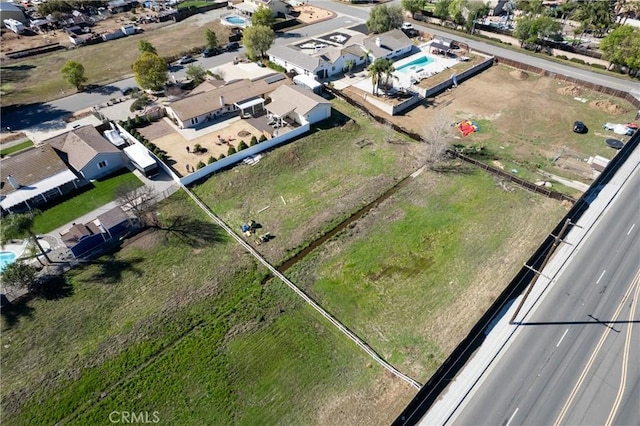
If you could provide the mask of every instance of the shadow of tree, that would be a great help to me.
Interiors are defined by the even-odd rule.
[[[40,103],[35,103],[27,105],[2,107],[0,110],[0,117],[3,127],[9,127],[13,130],[20,130],[38,125],[42,128],[48,128],[52,130],[59,128],[63,128],[66,124],[62,119],[73,111],[58,108],[50,104]]]
[[[33,65],[23,64],[17,65],[4,65],[0,67],[0,72],[2,76],[3,83],[14,83],[25,79],[29,77],[29,71],[36,67]]]
[[[24,317],[27,318],[32,318],[34,309],[28,305],[28,300],[16,301],[13,304],[3,299],[2,303],[2,308],[0,309],[0,313],[3,319],[3,329],[7,329],[11,328],[19,322],[20,318]],[[6,296],[2,295],[3,298]]]
[[[167,232],[167,237],[174,236],[178,238],[184,243],[195,248],[199,248],[219,242],[223,241],[225,236],[220,227],[212,223],[191,218],[186,216],[179,215],[167,220],[170,224],[162,224],[159,228]]]
[[[102,284],[114,284],[120,281],[124,272],[129,271],[138,276],[142,276],[144,271],[134,265],[141,263],[144,259],[140,257],[129,259],[116,259],[114,255],[109,255],[87,263],[97,266],[95,271],[86,281],[94,282]]]
[[[116,93],[120,96],[122,94],[117,86],[111,85],[105,85],[103,86],[95,84],[91,84],[84,87],[84,92],[89,93],[93,93],[97,94],[108,95]]]
[[[67,278],[63,275],[55,275],[57,276],[46,277],[30,289],[33,295],[48,300],[56,300],[71,296],[74,292],[73,286],[69,282]]]

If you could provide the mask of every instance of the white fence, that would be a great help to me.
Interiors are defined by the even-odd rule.
[[[310,130],[310,124],[307,123],[284,134],[249,147],[232,155],[210,164],[178,180],[181,184],[187,186],[192,183],[208,176],[217,171],[233,165],[248,157],[255,155],[280,145],[287,141],[303,134]]]

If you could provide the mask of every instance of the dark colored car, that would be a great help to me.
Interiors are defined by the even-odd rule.
[[[181,57],[178,62],[180,64],[187,64],[196,61],[196,60],[193,56],[189,55],[187,55],[182,57]]]
[[[226,51],[234,51],[239,49],[239,43],[235,42],[230,42],[226,47]]]
[[[575,121],[573,127],[573,132],[581,134],[586,133],[588,132],[587,128],[582,121]]]
[[[215,47],[217,48],[208,48],[203,51],[202,54],[203,57],[209,57],[218,55],[222,53],[223,53],[223,49],[219,48]]]

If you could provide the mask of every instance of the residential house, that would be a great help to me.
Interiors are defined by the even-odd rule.
[[[266,7],[272,11],[273,16],[282,17],[290,13],[291,5],[283,0],[244,0],[244,2],[232,4],[231,5],[235,10],[242,14],[250,16],[260,7]]]
[[[93,221],[83,224],[75,224],[66,231],[60,234],[62,240],[76,258],[86,258],[99,251],[100,249],[117,245],[122,238],[130,235],[139,228],[138,222],[131,217],[119,207],[116,207],[100,215]]]
[[[171,102],[166,107],[167,116],[172,119],[181,128],[187,128],[194,127],[228,114],[236,114],[255,113],[263,109],[266,96],[282,85],[289,82],[285,75],[275,73],[253,80],[246,79],[231,81],[221,86],[219,80],[204,82],[187,96],[181,99]]]
[[[313,124],[323,120],[329,118],[331,114],[332,103],[308,90],[302,87],[294,85],[282,85],[269,95],[271,102],[265,106],[266,110],[275,116],[283,120],[288,117],[301,125],[308,123]]]
[[[320,78],[327,78],[343,72],[349,61],[353,61],[354,66],[360,66],[379,57],[394,59],[404,56],[413,50],[413,42],[400,30],[393,30],[388,32],[367,37],[361,33],[347,29],[342,29],[326,35],[314,37],[302,42],[298,42],[290,45],[276,45],[267,51],[269,60],[283,67],[289,72],[294,71],[298,74],[311,75]]]
[[[128,161],[124,153],[102,136],[96,128],[90,125],[85,125],[46,140],[42,143],[51,145],[57,152],[61,159],[77,172],[79,176],[87,180],[98,179],[114,172],[126,166]]]
[[[74,172],[60,157],[51,145],[45,144],[16,154],[0,160],[0,206],[3,211],[22,212],[39,207],[57,198],[74,191],[88,182],[78,176]]]

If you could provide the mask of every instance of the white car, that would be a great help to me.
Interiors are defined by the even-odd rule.
[[[401,27],[402,30],[413,30],[414,28],[412,23],[408,22],[403,22],[402,26]]]

